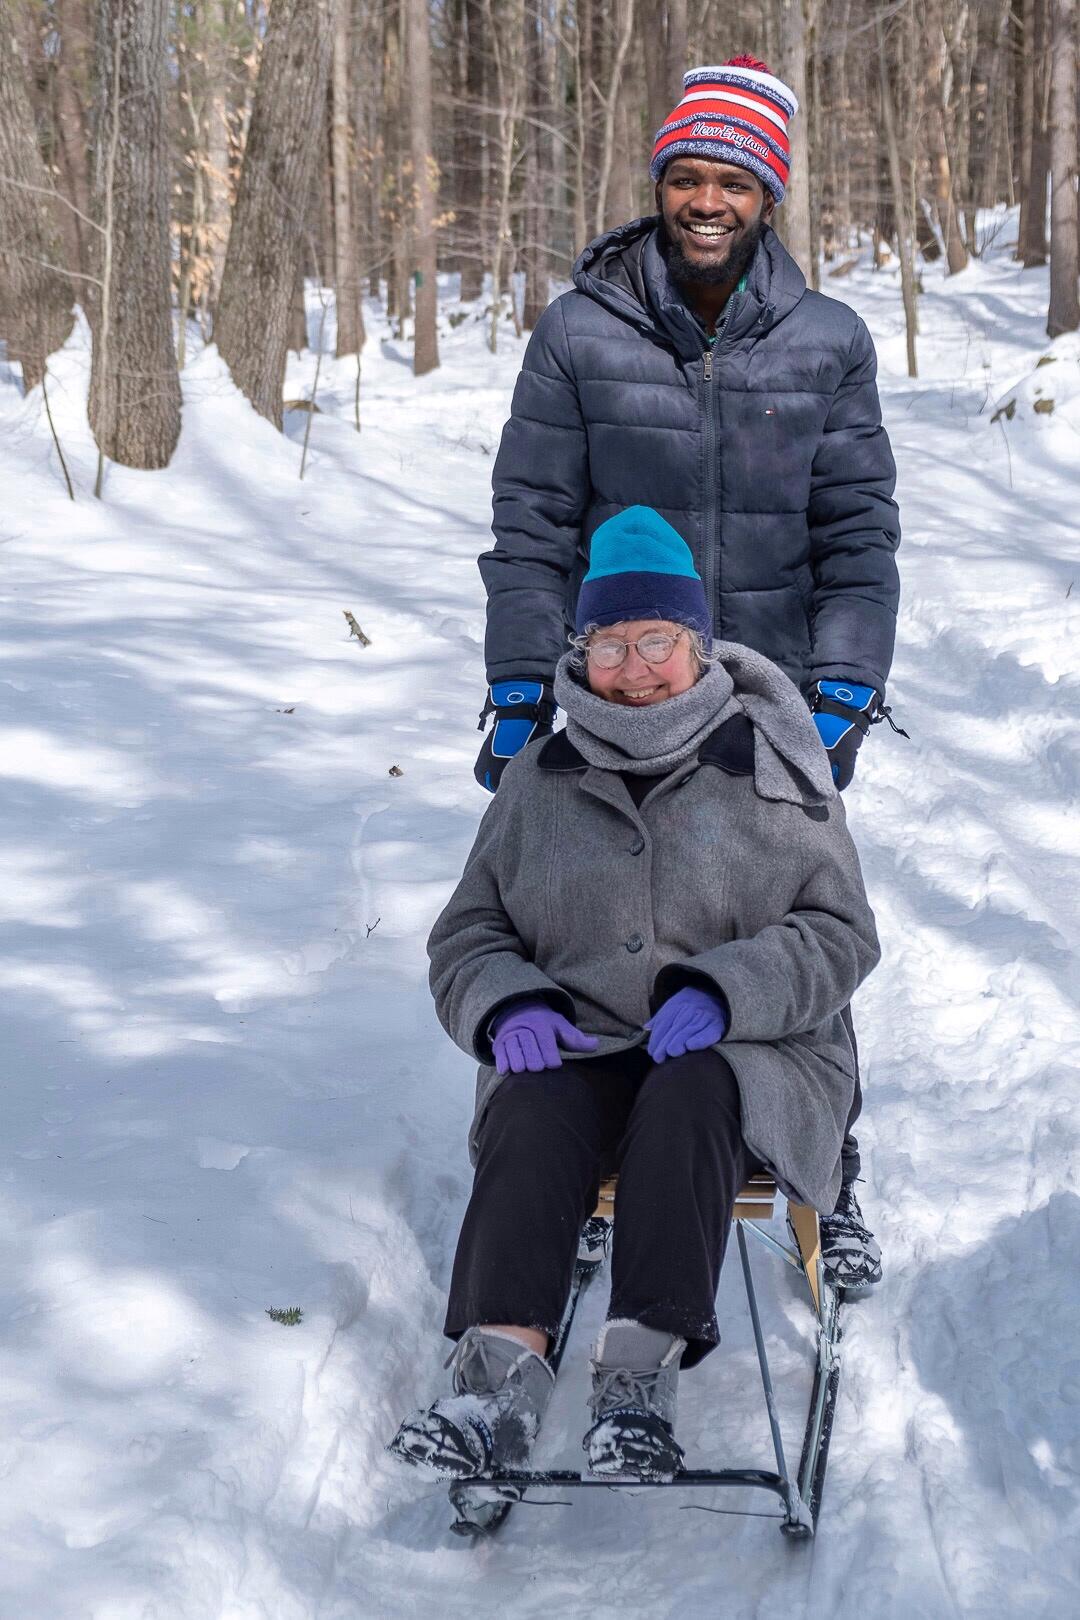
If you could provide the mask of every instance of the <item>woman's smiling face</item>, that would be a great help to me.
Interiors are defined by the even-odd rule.
[[[608,701],[630,707],[643,707],[662,702],[690,689],[698,678],[697,662],[690,637],[683,627],[668,621],[652,619],[626,622],[600,628],[589,637],[588,654],[605,643],[626,648],[625,659],[614,668],[601,667],[594,656],[588,656],[587,669],[588,684],[593,693]],[[636,644],[650,636],[676,638],[670,655],[661,663],[649,663],[641,655]]]

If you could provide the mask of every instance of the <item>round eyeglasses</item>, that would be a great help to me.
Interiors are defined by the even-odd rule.
[[[610,638],[605,638],[590,644],[586,649],[589,660],[601,669],[616,669],[625,662],[629,648],[633,646],[642,660],[651,666],[663,664],[672,656],[677,643],[686,632],[681,630],[674,634],[651,632],[632,642]]]

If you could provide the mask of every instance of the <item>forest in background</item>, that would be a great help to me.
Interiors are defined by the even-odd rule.
[[[1078,199],[1078,0],[723,0],[109,0],[0,0],[0,340],[28,390],[47,378],[47,359],[70,332],[75,302],[85,310],[94,339],[89,419],[104,463],[166,466],[180,434],[180,379],[193,328],[216,343],[237,384],[259,412],[280,426],[287,350],[306,346],[304,282],[334,300],[337,355],[362,352],[364,296],[381,299],[421,374],[437,367],[436,273],[458,272],[463,301],[485,295],[491,348],[508,316],[518,331],[531,327],[585,244],[603,230],[654,210],[647,165],[654,132],[679,97],[686,68],[749,51],[796,91],[790,187],[776,226],[813,286],[844,275],[867,240],[879,265],[899,266],[912,376],[917,368],[919,264],[940,259],[954,275],[987,248],[1006,207],[1020,206],[1017,255],[1026,267],[1050,263],[1049,335],[1080,328]]]

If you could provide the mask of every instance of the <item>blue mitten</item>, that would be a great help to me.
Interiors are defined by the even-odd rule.
[[[815,724],[829,757],[834,782],[839,790],[845,789],[853,778],[857,752],[875,717],[879,702],[877,691],[868,686],[833,680],[819,680],[812,689],[811,702]]]
[[[487,701],[481,713],[479,729],[483,728],[489,715],[495,714],[495,724],[483,744],[474,769],[475,780],[490,792],[495,793],[507,761],[521,751],[533,737],[551,734],[557,710],[550,685],[538,679],[522,678],[517,680],[494,682],[490,688]]]

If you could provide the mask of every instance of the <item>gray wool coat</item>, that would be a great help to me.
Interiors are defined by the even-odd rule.
[[[533,743],[507,766],[498,792],[483,819],[461,879],[429,938],[430,980],[439,1019],[454,1041],[481,1063],[470,1146],[475,1160],[478,1125],[500,1077],[493,1066],[489,1027],[499,1008],[523,996],[545,999],[600,1042],[598,1056],[645,1044],[643,1024],[667,997],[689,982],[719,990],[729,1009],[729,1030],[718,1047],[738,1078],[744,1138],[788,1193],[828,1214],[840,1187],[840,1150],[854,1087],[854,1056],[840,1013],[880,955],[855,849],[816,729],[799,691],[773,664],[748,649],[724,644],[720,650],[742,712],[718,727],[696,754],[656,784],[637,809],[619,773],[588,765],[562,732]]]

